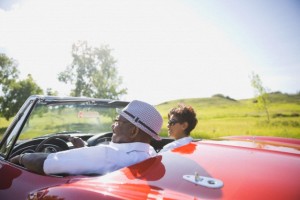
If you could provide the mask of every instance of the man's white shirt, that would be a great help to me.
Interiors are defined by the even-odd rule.
[[[105,174],[109,172],[117,170],[124,167],[129,166],[147,159],[155,155],[154,149],[148,144],[139,142],[129,143],[114,143],[112,142],[108,145],[101,145],[90,147],[84,147],[76,149],[49,154],[47,158],[44,163],[43,169],[46,174],[70,174],[74,175],[79,174]]]

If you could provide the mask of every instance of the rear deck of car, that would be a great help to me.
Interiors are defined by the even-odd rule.
[[[300,147],[296,144],[283,146],[283,144],[276,145],[265,142],[241,140],[236,139],[228,141],[203,141],[195,142],[162,154],[143,162],[100,177],[94,177],[82,179],[74,179],[66,184],[48,189],[53,194],[66,190],[74,189],[75,194],[79,191],[91,191],[103,195],[107,198],[145,199],[150,198],[157,199],[161,198],[180,199],[300,199],[300,193],[299,187],[300,177],[299,171],[300,167]],[[198,185],[183,179],[183,175],[193,175],[196,173],[202,176],[209,177],[221,180],[224,184],[222,188],[213,189]]]

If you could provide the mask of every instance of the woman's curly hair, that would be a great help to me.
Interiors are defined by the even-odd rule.
[[[170,119],[171,115],[174,115],[178,120],[181,123],[187,122],[188,124],[188,126],[185,132],[186,135],[190,135],[190,133],[195,127],[198,121],[196,117],[196,114],[193,108],[190,106],[182,104],[180,104],[176,107],[171,109],[168,114],[168,119]]]

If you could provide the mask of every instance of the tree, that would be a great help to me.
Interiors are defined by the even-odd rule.
[[[253,72],[251,76],[251,84],[254,89],[255,89],[256,95],[256,99],[257,105],[259,109],[263,109],[265,111],[267,118],[268,124],[270,121],[270,119],[268,106],[270,101],[269,100],[269,96],[267,92],[267,89],[263,87],[263,86],[262,82],[258,74],[256,74]]]
[[[19,81],[19,72],[17,66],[17,62],[13,59],[8,57],[4,54],[0,54],[0,90],[1,88],[0,95],[0,115],[4,117],[8,120],[16,114],[22,105],[29,96],[33,94],[42,94],[43,92],[41,88],[35,83],[31,75],[28,75],[27,79]]]
[[[4,117],[8,120],[16,114],[28,97],[33,94],[43,94],[43,90],[35,83],[31,75],[29,74],[25,80],[17,81],[13,82],[9,85],[8,90],[5,96],[1,97],[2,99],[0,110],[3,116]]]
[[[17,64],[16,61],[11,58],[7,57],[6,55],[1,53],[0,56],[0,116],[3,116],[4,111],[5,107],[3,104],[4,101],[6,96],[9,92],[9,89],[12,84],[15,83],[17,78],[18,78],[19,72],[17,68]]]
[[[107,46],[103,46],[96,48],[89,46],[86,41],[82,41],[72,45],[72,54],[73,60],[71,65],[67,66],[66,70],[60,73],[59,72],[58,80],[65,83],[71,83],[75,88],[71,92],[70,96],[81,96],[101,98],[114,99],[119,99],[121,95],[127,94],[127,89],[119,89],[122,82],[122,78],[118,76],[117,69],[115,66],[116,60],[112,57],[111,52],[112,50]]]
[[[58,91],[55,91],[51,88],[47,88],[46,91],[46,95],[49,96],[57,96],[58,95]]]
[[[0,87],[3,93],[4,93],[7,91],[7,87],[13,82],[15,82],[18,77],[19,73],[18,69],[17,68],[17,64],[13,59],[9,58],[4,54],[0,54]]]

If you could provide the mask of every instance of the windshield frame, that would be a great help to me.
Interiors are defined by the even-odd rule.
[[[8,158],[12,150],[17,143],[19,143],[26,125],[37,107],[42,105],[49,106],[60,106],[73,104],[82,105],[87,105],[94,106],[99,109],[106,108],[110,108],[115,111],[114,115],[117,115],[117,110],[125,107],[129,102],[125,101],[112,100],[104,99],[91,98],[81,97],[65,97],[43,96],[35,95],[29,97],[23,105],[15,117],[13,121],[7,129],[0,144],[0,156],[3,160],[3,158]],[[47,137],[52,134],[66,134],[66,132],[56,132],[50,133],[50,131],[48,135],[43,133],[40,137],[27,138],[30,140],[34,138],[40,138]],[[111,119],[111,123],[114,121]],[[88,134],[94,134],[89,132]],[[91,117],[90,115],[86,117]]]

